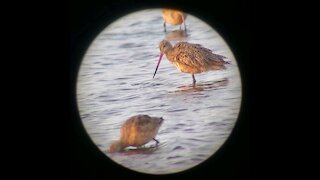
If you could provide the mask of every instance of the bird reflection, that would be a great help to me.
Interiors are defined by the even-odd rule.
[[[129,149],[131,148],[122,151],[123,154],[126,155],[144,154],[151,154],[156,151],[159,147],[159,145],[153,145],[146,147],[135,148]]]
[[[169,41],[181,41],[185,40],[188,35],[186,31],[182,30],[177,30],[173,31],[166,33],[165,39]]]
[[[228,80],[227,78],[223,78],[223,79],[216,81],[200,83],[194,84],[183,86],[178,87],[178,90],[174,92],[195,92],[207,90],[214,89],[216,89],[220,87],[226,86],[228,84]]]

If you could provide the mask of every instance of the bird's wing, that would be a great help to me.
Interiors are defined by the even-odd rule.
[[[175,49],[177,55],[176,57],[176,61],[182,64],[189,65],[187,66],[202,67],[207,67],[213,64],[221,65],[224,64],[224,59],[223,61],[224,56],[215,54],[209,49],[205,48],[199,44],[193,44],[181,42],[176,44]]]
[[[136,115],[138,116],[134,116],[130,118],[126,121],[122,127],[125,129],[126,128],[130,128],[128,129],[139,127],[144,128],[148,126],[149,126],[150,121],[148,120],[152,118],[151,117],[147,115]]]
[[[129,140],[131,143],[135,143],[136,139],[140,139],[136,137],[139,137],[144,136],[145,133],[152,132],[154,131],[156,127],[152,124],[152,121],[150,121],[151,117],[147,115],[139,115],[129,118],[124,124],[121,129],[121,138]]]

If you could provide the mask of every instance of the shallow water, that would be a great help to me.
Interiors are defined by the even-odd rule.
[[[167,25],[167,34],[163,30],[163,23],[160,9],[140,11],[120,19],[106,28],[92,43],[85,55],[78,75],[77,92],[78,105],[83,124],[95,144],[111,159],[127,168],[144,173],[163,174],[178,172],[192,167],[204,161],[216,152],[230,135],[238,116],[241,100],[241,85],[238,67],[232,52],[220,36],[209,26],[202,21],[190,15],[186,18],[187,32],[180,31],[178,26]],[[195,75],[197,82],[197,86],[193,88],[191,75],[179,72],[164,56],[154,80],[152,78],[159,55],[158,43],[165,38],[174,43],[178,41],[184,41],[201,44],[216,53],[226,56],[231,63],[226,70],[208,72]],[[157,147],[154,142],[149,142],[144,149],[133,149],[120,153],[109,154],[105,152],[111,143],[119,138],[121,125],[127,118],[139,114],[163,117],[164,121],[156,138],[161,142]]]

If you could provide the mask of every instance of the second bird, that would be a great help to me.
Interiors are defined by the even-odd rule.
[[[154,138],[157,134],[159,129],[162,124],[164,119],[162,118],[155,117],[151,117],[147,115],[137,115],[131,117],[122,125],[120,133],[120,140],[114,141],[107,152],[111,153],[120,151],[129,146],[139,147],[147,143],[152,140],[156,141],[158,145],[159,141]]]
[[[215,54],[209,49],[203,47],[199,44],[196,44],[184,42],[180,42],[172,46],[170,42],[166,40],[162,40],[159,45],[160,51],[160,55],[155,72],[154,73],[153,78],[154,78],[158,69],[160,63],[162,59],[163,54],[165,54],[168,60],[176,66],[176,68],[182,72],[192,74],[193,84],[197,83],[196,82],[194,74],[200,73],[212,70],[226,69],[225,64],[229,64],[229,62],[224,60],[225,57],[221,55]]]
[[[185,20],[187,16],[184,12],[172,9],[162,9],[162,14],[164,22],[164,31],[166,31],[166,23],[168,23],[172,25],[180,25],[180,31],[181,29],[181,25],[183,22],[184,26],[184,27],[186,31],[186,27]]]

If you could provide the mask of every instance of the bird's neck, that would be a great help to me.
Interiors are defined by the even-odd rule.
[[[165,53],[168,60],[172,62],[174,58],[173,49],[174,48],[170,49]]]
[[[118,145],[120,150],[121,150],[127,147],[128,145],[122,141],[120,140]]]
[[[122,150],[128,146],[120,140],[116,141],[115,141],[112,146],[111,151],[112,152],[117,152]]]

